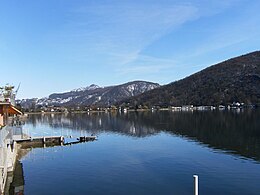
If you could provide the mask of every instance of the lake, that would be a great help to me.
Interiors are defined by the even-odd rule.
[[[251,110],[211,111],[181,112],[157,111],[118,113],[53,114],[45,115],[29,115],[28,119],[23,128],[24,133],[33,136],[64,135],[66,141],[74,140],[78,137],[93,134],[99,136],[97,141],[76,144],[69,146],[60,146],[41,148],[34,148],[24,151],[15,174],[15,180],[19,181],[20,185],[24,185],[24,193],[29,195],[40,194],[146,194],[193,194],[193,175],[197,174],[199,178],[199,194],[260,194],[260,110]]]

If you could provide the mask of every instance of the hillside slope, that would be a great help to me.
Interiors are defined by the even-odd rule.
[[[203,70],[183,79],[150,91],[129,99],[120,103],[130,103],[130,105],[142,104],[147,106],[160,105],[173,105],[177,106],[190,104],[197,105],[213,105],[228,104],[234,102],[242,102],[246,104],[260,104],[260,51],[256,51],[248,54],[233,58],[215,65],[209,67]]]

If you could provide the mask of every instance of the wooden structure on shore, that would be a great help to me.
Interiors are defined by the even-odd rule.
[[[29,148],[42,147],[59,146],[63,146],[75,144],[84,142],[93,141],[94,141],[98,138],[95,136],[86,136],[77,138],[77,141],[65,142],[65,140],[64,136],[44,136],[42,137],[32,137],[23,139],[19,139],[15,140],[17,143],[17,144],[21,145],[22,148]]]
[[[17,92],[18,91],[14,92],[14,90],[13,92],[14,86],[7,85],[4,87],[0,87],[0,128],[7,125],[8,119],[9,116],[13,116],[22,115],[23,113],[18,109],[17,109],[15,101],[15,96]]]

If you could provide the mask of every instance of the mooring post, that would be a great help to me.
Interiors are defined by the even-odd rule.
[[[198,175],[193,175],[194,181],[194,195],[199,195],[199,193],[198,186],[199,188],[198,183]]]
[[[60,139],[60,143],[63,143],[64,141],[64,136],[61,136]]]
[[[43,143],[47,142],[46,141],[46,138],[44,136],[43,138]]]

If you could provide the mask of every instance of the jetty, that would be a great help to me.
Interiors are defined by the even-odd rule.
[[[79,137],[75,140],[77,141],[66,141],[65,137],[63,136],[50,136],[34,137],[24,138],[15,140],[17,144],[19,144],[20,145],[22,149],[31,148],[42,147],[61,146],[63,146],[75,144],[86,142],[93,141],[97,140],[97,136],[96,136],[90,135],[92,136],[85,136]]]

